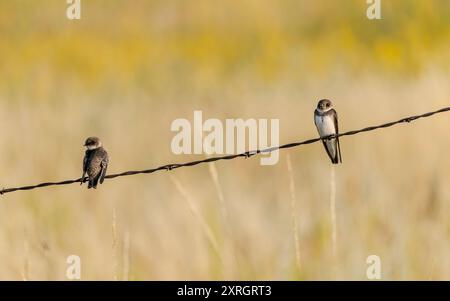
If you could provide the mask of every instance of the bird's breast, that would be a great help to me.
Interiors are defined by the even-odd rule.
[[[324,115],[325,116],[316,115],[315,118],[316,125],[320,136],[326,136],[336,134],[335,126],[334,121],[332,116]]]

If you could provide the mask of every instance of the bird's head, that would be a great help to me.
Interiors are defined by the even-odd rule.
[[[93,150],[98,148],[102,146],[102,143],[98,137],[90,137],[86,139],[84,146],[89,150]]]
[[[332,109],[333,107],[333,105],[331,101],[327,99],[323,99],[319,101],[317,106],[317,110],[322,113],[326,112]]]

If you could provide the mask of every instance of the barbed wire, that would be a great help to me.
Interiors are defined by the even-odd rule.
[[[358,130],[349,131],[335,135],[331,135],[324,137],[311,139],[258,150],[244,152],[239,154],[211,157],[206,159],[176,164],[168,164],[158,167],[150,169],[133,171],[128,171],[120,173],[106,175],[104,179],[111,179],[119,177],[136,175],[139,174],[149,174],[164,170],[169,171],[184,167],[195,166],[201,164],[214,162],[224,160],[230,160],[242,157],[248,158],[258,154],[267,154],[282,149],[287,149],[309,144],[315,143],[319,141],[329,139],[345,136],[355,135],[360,133],[372,131],[378,129],[386,128],[403,123],[409,123],[418,119],[433,116],[433,115],[450,111],[450,107],[446,107],[441,109],[419,115],[411,116],[400,119],[396,121],[386,123],[379,125],[366,127]],[[0,191],[0,195],[17,191],[30,190],[43,187],[65,185],[76,183],[84,182],[89,179],[85,177],[72,180],[67,180],[56,182],[47,182],[34,185],[11,188],[7,188]]]

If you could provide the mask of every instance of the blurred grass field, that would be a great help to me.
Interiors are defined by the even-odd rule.
[[[111,157],[109,173],[147,168],[204,157],[172,155],[170,123],[177,118],[193,119],[193,110],[202,110],[205,118],[279,118],[281,144],[317,137],[312,116],[318,98],[332,98],[339,114],[341,131],[361,128],[450,105],[450,2],[445,0],[410,0],[382,1],[382,21],[367,20],[365,1],[248,0],[238,1],[178,1],[108,0],[82,1],[82,20],[67,21],[65,1],[0,0],[0,151],[0,185],[4,188],[80,177],[84,138],[94,135],[101,137]],[[450,172],[449,115],[444,114],[405,125],[341,139],[343,164],[337,167],[337,264],[332,259],[329,202],[329,161],[320,143],[280,152],[280,162],[274,166],[261,166],[257,157],[216,163],[218,183],[207,165],[173,171],[108,180],[94,192],[76,184],[8,194],[0,197],[0,279],[66,280],[67,255],[80,255],[83,280],[177,280],[254,279],[275,280],[366,279],[366,257],[373,254],[381,257],[383,280],[450,279]],[[297,266],[292,221],[293,212],[297,222],[300,270]],[[290,178],[295,182],[296,210],[291,209]],[[286,163],[289,154],[294,170],[289,174]],[[229,217],[221,216],[225,207]]]

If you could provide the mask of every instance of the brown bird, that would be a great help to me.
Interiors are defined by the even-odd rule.
[[[87,149],[84,156],[83,165],[83,173],[80,181],[82,186],[84,179],[86,173],[88,177],[88,189],[92,188],[96,189],[98,183],[102,184],[104,180],[109,161],[108,152],[103,148],[102,143],[99,138],[95,137],[90,137],[86,139],[86,140],[84,145]]]
[[[338,117],[336,112],[331,101],[327,99],[323,99],[318,102],[317,108],[314,113],[314,118],[315,124],[319,133],[320,137],[326,137],[331,135],[335,135],[339,134],[338,121]],[[335,164],[342,163],[342,159],[339,140],[339,136],[335,138],[327,139],[322,139],[323,144],[328,155],[332,163]]]

